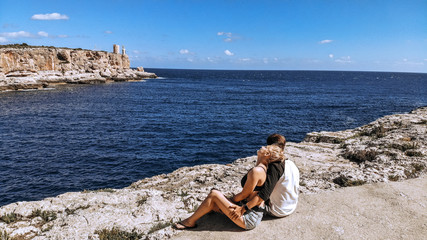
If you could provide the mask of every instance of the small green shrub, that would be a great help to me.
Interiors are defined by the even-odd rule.
[[[31,216],[30,214],[30,218],[41,217],[42,219],[45,223],[48,222],[55,220],[57,218],[57,214],[53,211],[42,211],[39,209],[35,209],[34,211],[33,209]]]
[[[419,172],[423,171],[426,167],[424,164],[420,163],[412,163],[411,165],[414,169],[415,171]]]
[[[5,231],[0,231],[0,240],[11,240],[11,239],[7,232]]]
[[[90,207],[90,205],[86,205],[84,206],[80,206],[76,208],[72,209],[67,208],[65,209],[65,213],[67,213],[69,215],[76,213],[74,212],[81,209],[86,209]]]
[[[424,155],[420,152],[415,150],[410,149],[412,150],[407,150],[405,153],[406,156],[413,157],[421,157]]]
[[[409,178],[413,178],[418,177],[420,173],[424,171],[426,168],[426,166],[422,163],[412,163],[409,168],[408,166],[407,169],[404,170],[405,175]]]
[[[34,218],[40,216],[41,216],[41,211],[42,213],[41,209],[35,209],[32,211],[32,215],[31,213],[30,218]]]
[[[189,196],[188,191],[186,191],[182,190],[181,192],[177,194],[177,196],[184,197],[188,196],[188,194]]]
[[[148,197],[149,196],[143,196],[137,201],[137,205],[138,207],[142,205],[147,201]]]
[[[390,156],[391,159],[396,159],[398,155],[397,153],[388,151],[383,152],[388,156]]]
[[[361,151],[353,152],[347,152],[343,154],[343,157],[349,159],[349,160],[357,163],[361,163],[367,161],[373,161],[379,153],[375,150],[359,150]]]
[[[41,218],[46,222],[52,221],[56,219],[57,218],[57,214],[55,212],[51,211],[43,211],[41,215]]]
[[[418,144],[416,142],[408,143],[410,142],[406,142],[401,144],[397,143],[393,143],[389,145],[389,148],[392,148],[397,149],[403,152],[404,152],[411,149],[416,149],[418,148]]]
[[[393,181],[397,181],[401,178],[397,175],[389,175],[388,178],[388,180]]]
[[[370,131],[365,131],[360,133],[360,136],[369,136],[375,138],[381,138],[385,136],[385,133],[389,130],[381,126],[380,126],[372,128]]]
[[[22,219],[22,216],[18,214],[13,213],[9,213],[9,214],[4,215],[0,217],[0,220],[8,224],[16,222]]]
[[[352,180],[344,176],[340,176],[334,179],[333,180],[334,183],[340,185],[342,187],[357,186],[362,185],[366,183],[366,181],[360,180]]]
[[[140,239],[145,236],[136,232],[135,229],[131,232],[129,232],[123,231],[115,227],[110,230],[111,229],[104,229],[95,231],[95,235],[96,233],[98,235],[100,240],[136,240]]]

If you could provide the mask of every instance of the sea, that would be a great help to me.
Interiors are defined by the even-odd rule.
[[[145,69],[157,74],[159,78],[133,82],[122,82],[88,85],[58,85],[51,89],[32,91],[0,92],[0,206],[19,201],[39,200],[67,192],[111,188],[124,188],[136,181],[159,174],[169,173],[181,167],[215,163],[223,164],[230,163],[239,158],[255,155],[258,148],[265,144],[266,138],[273,133],[283,134],[289,142],[301,142],[307,133],[315,131],[336,131],[354,128],[367,124],[385,115],[409,112],[417,107],[427,106],[427,73],[312,71],[248,71],[153,69]]]

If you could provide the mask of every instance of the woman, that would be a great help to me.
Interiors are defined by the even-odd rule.
[[[188,218],[174,225],[176,229],[182,230],[196,227],[196,221],[211,211],[221,212],[231,219],[238,226],[247,230],[255,228],[260,222],[262,218],[264,210],[264,201],[258,197],[256,202],[250,200],[256,197],[259,190],[262,189],[267,177],[266,173],[269,164],[273,162],[282,161],[284,157],[283,149],[276,145],[270,145],[261,147],[257,152],[257,161],[254,168],[251,169],[242,179],[242,184],[243,188],[241,192],[237,194],[230,199],[227,198],[219,191],[213,188],[207,197],[193,214]],[[235,203],[245,201],[249,204],[247,205],[240,206]]]

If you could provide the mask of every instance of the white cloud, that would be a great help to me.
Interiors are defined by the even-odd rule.
[[[228,56],[232,56],[235,54],[231,52],[232,51],[226,50],[223,52]]]
[[[264,58],[263,61],[265,64],[268,64],[269,62],[268,58]]]
[[[48,33],[43,31],[39,31],[37,34],[42,37],[47,37],[50,35]]]
[[[187,58],[188,63],[189,62],[193,62],[194,60],[191,58]]]
[[[189,54],[190,53],[188,49],[182,49],[178,52],[181,54]]]
[[[207,57],[207,60],[212,63],[216,62],[213,58],[209,57]]]
[[[222,35],[229,37],[227,38],[231,38],[232,37],[232,33],[230,32],[218,32],[217,35],[220,36],[224,36]]]
[[[241,39],[240,38],[239,36],[235,36],[233,33],[229,32],[218,32],[217,34],[218,36],[222,36],[226,37],[222,40],[225,42],[231,42],[237,39]]]
[[[112,34],[113,32],[109,30],[106,30],[104,33],[108,34]]]
[[[4,37],[0,37],[0,43],[8,42],[8,40]]]
[[[404,65],[411,66],[409,65],[415,66],[419,66],[424,65],[424,62],[421,60],[410,60],[406,58],[405,58],[403,59],[402,60],[402,61],[396,63],[396,65]],[[426,61],[426,59],[423,60]]]
[[[65,15],[57,13],[49,13],[47,14],[36,14],[31,17],[32,20],[67,20],[70,18],[66,15]]]
[[[0,37],[2,37],[8,39],[13,38],[11,39],[20,38],[38,38],[42,37],[59,38],[66,38],[70,36],[66,35],[51,35],[46,32],[42,31],[40,31],[36,34],[24,31],[19,31],[17,32],[6,32],[0,33]]]
[[[333,42],[333,40],[323,40],[318,43],[320,44],[325,44]]]
[[[2,37],[11,38],[30,37],[34,37],[31,33],[23,31],[18,31],[20,32],[8,32],[0,33],[1,38]]]
[[[251,58],[239,58],[239,61],[244,62],[252,61],[251,60]]]
[[[335,62],[340,63],[351,63],[352,61],[350,56],[345,56],[347,57],[342,57],[338,59],[335,60]]]
[[[334,55],[333,54],[329,54],[329,58],[334,58]]]

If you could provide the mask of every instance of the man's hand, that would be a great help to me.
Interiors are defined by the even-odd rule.
[[[237,206],[231,206],[229,207],[230,211],[230,216],[232,220],[235,220],[240,217],[244,214],[246,210],[242,207],[235,205]]]

